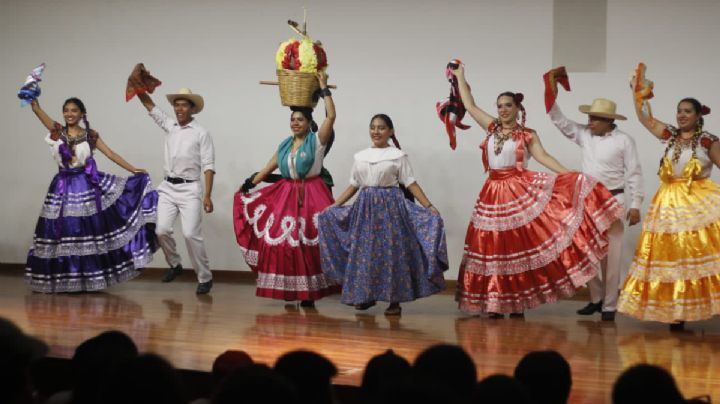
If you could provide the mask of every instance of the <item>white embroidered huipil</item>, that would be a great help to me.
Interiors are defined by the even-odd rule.
[[[86,140],[74,145],[73,148],[74,153],[73,158],[69,163],[69,168],[76,168],[85,166],[86,160],[93,156],[89,142]],[[52,156],[56,161],[60,167],[64,167],[62,156],[59,150],[63,142],[61,139],[55,140],[52,139],[52,133],[48,133],[45,140],[50,147]],[[88,135],[82,135],[86,137]]]
[[[182,230],[190,258],[200,283],[209,282],[212,278],[209,262],[201,232],[201,224],[203,208],[201,176],[208,170],[214,171],[214,147],[209,132],[193,120],[186,125],[182,125],[155,106],[149,114],[158,125],[165,131],[164,162],[165,177],[179,178],[193,182],[174,184],[164,180],[159,187],[158,215],[156,231],[168,265],[175,267],[181,263],[181,258],[178,254],[173,236],[173,225],[179,213],[182,220]]]
[[[516,168],[517,157],[516,153],[518,140],[517,141],[510,137],[504,141],[500,154],[495,154],[495,136],[491,135],[488,140],[487,151],[489,167],[491,169],[499,169]],[[524,157],[523,166],[526,170],[527,169],[530,156],[526,145],[525,144],[523,156]]]
[[[633,138],[616,128],[603,136],[594,136],[587,125],[580,124],[565,117],[556,103],[549,112],[552,122],[565,136],[580,146],[582,150],[582,172],[596,178],[610,190],[624,189],[623,193],[616,194],[616,199],[625,207],[625,199],[630,199],[630,208],[640,209],[644,198],[643,177],[636,146]],[[601,272],[603,280],[598,276],[588,282],[592,303],[603,302],[602,311],[609,312],[616,311],[617,301],[619,294],[624,227],[622,221],[618,220],[608,229],[609,245],[607,259]]]

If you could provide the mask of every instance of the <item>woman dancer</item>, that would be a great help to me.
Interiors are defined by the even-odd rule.
[[[491,318],[502,318],[504,312],[520,316],[527,309],[571,295],[597,273],[597,264],[607,252],[607,229],[622,213],[622,209],[608,190],[594,179],[577,172],[570,172],[545,151],[535,131],[525,127],[525,110],[522,104],[523,95],[507,92],[500,94],[497,99],[498,118],[491,116],[476,105],[464,75],[464,65],[455,70],[462,100],[471,116],[486,130],[487,135],[481,146],[484,166],[489,175],[475,205],[466,236],[464,255],[460,266],[457,295],[460,309],[470,314],[489,313]],[[553,173],[527,171],[528,154]],[[520,111],[523,119],[517,121]]]
[[[448,268],[447,252],[443,222],[436,208],[432,205],[415,179],[406,153],[401,150],[395,134],[392,120],[386,114],[377,114],[370,121],[370,134],[372,146],[355,154],[349,186],[331,207],[319,216],[321,260],[324,274],[335,282],[343,285],[341,303],[353,305],[359,310],[365,310],[375,305],[377,301],[390,302],[385,315],[401,315],[401,303],[432,295],[444,289],[443,271]],[[422,206],[418,206],[405,198],[398,184],[403,184]],[[352,206],[342,207],[359,189],[361,194]],[[389,145],[390,138],[396,147]]]
[[[677,127],[656,120],[643,108],[642,103],[636,103],[636,113],[640,121],[649,131],[666,145],[658,173],[661,183],[650,205],[636,249],[634,258],[619,299],[619,311],[640,319],[670,323],[671,330],[683,330],[685,321],[695,321],[709,318],[720,313],[720,213],[717,208],[720,201],[720,187],[709,178],[713,165],[720,167],[720,144],[717,137],[705,131],[703,116],[711,111],[694,98],[684,98],[677,105]]]
[[[101,290],[139,275],[138,270],[150,262],[158,246],[154,230],[157,211],[157,193],[152,188],[150,178],[144,170],[135,168],[107,146],[98,133],[90,128],[84,103],[77,98],[70,98],[63,103],[64,126],[49,117],[36,99],[31,102],[33,112],[50,132],[45,139],[59,167],[59,172],[52,180],[36,226],[32,248],[29,252],[26,267],[26,281],[33,291],[51,293]],[[92,154],[97,148],[112,161],[134,175],[126,178],[98,171]]]
[[[294,108],[290,120],[291,135],[280,144],[277,151],[263,169],[253,178],[247,180],[235,195],[234,210],[234,222],[236,237],[247,264],[258,273],[256,296],[292,301],[301,300],[302,307],[314,307],[314,301],[338,291],[339,287],[329,283],[321,270],[318,244],[317,215],[333,202],[333,198],[321,175],[324,153],[332,135],[336,115],[334,103],[327,85],[327,75],[320,71],[317,75],[326,109],[326,117],[319,130],[314,127],[310,108]],[[252,193],[247,192],[254,186],[261,182],[279,166],[283,179]]]

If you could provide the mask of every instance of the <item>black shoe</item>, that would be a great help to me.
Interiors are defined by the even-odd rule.
[[[589,303],[584,307],[583,308],[576,311],[577,314],[582,315],[591,315],[597,312],[601,312],[603,303],[602,300],[597,303]]]
[[[614,311],[602,311],[601,316],[601,320],[603,321],[614,322],[616,312]]]
[[[165,283],[172,282],[175,278],[181,274],[183,270],[182,266],[179,264],[173,268],[169,268],[164,275],[161,282]]]
[[[509,318],[523,319],[525,317],[523,312],[514,312],[509,314]]]
[[[680,322],[671,323],[669,327],[670,329],[670,331],[684,331],[685,327],[685,322],[683,321],[678,321]]]
[[[196,294],[208,294],[210,291],[213,285],[213,281],[212,280],[203,283],[199,283],[196,290]]]
[[[376,305],[376,302],[374,301],[370,301],[370,302],[359,304],[357,304],[353,307],[357,310],[362,311],[367,310],[372,307]]]
[[[386,316],[400,316],[402,312],[402,309],[399,303],[391,303],[388,307],[384,312],[385,317]]]
[[[315,302],[311,300],[302,300],[300,304],[301,307],[306,308],[315,308]]]
[[[500,313],[496,313],[492,312],[488,314],[488,318],[491,319],[504,319],[504,314]]]

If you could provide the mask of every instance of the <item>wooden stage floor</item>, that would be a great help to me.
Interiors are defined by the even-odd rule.
[[[458,312],[450,294],[439,295],[404,305],[402,318],[386,318],[382,313],[385,305],[379,305],[361,314],[339,303],[338,297],[323,299],[314,312],[296,306],[286,307],[284,302],[255,298],[253,284],[231,282],[217,283],[210,296],[196,297],[190,273],[171,284],[161,284],[156,276],[144,275],[132,281],[98,293],[47,295],[27,291],[19,272],[0,274],[0,315],[14,321],[27,332],[44,340],[51,346],[50,356],[70,358],[79,343],[105,330],[116,329],[129,333],[142,351],[159,353],[179,368],[209,370],[214,357],[228,349],[244,349],[257,361],[272,365],[278,356],[290,350],[309,349],[325,354],[342,372],[334,381],[338,384],[359,384],[364,366],[370,357],[390,348],[411,361],[425,348],[436,343],[461,344],[474,358],[480,378],[495,373],[512,374],[515,364],[527,351],[552,349],[561,352],[571,364],[573,373],[572,403],[608,403],[612,384],[623,369],[640,361],[662,365],[673,373],[686,397],[708,393],[717,400],[720,396],[720,323],[717,319],[689,324],[686,332],[670,333],[666,325],[638,321],[619,315],[615,323],[602,323],[597,316],[583,319],[573,313],[584,302],[564,301],[531,311],[524,320],[494,320],[468,317]]]

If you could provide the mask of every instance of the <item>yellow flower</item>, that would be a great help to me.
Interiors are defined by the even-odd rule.
[[[308,37],[304,37],[299,46],[299,59],[301,64],[300,67],[300,71],[303,72],[315,73],[317,70],[317,57],[314,50],[313,45],[313,41]]]

